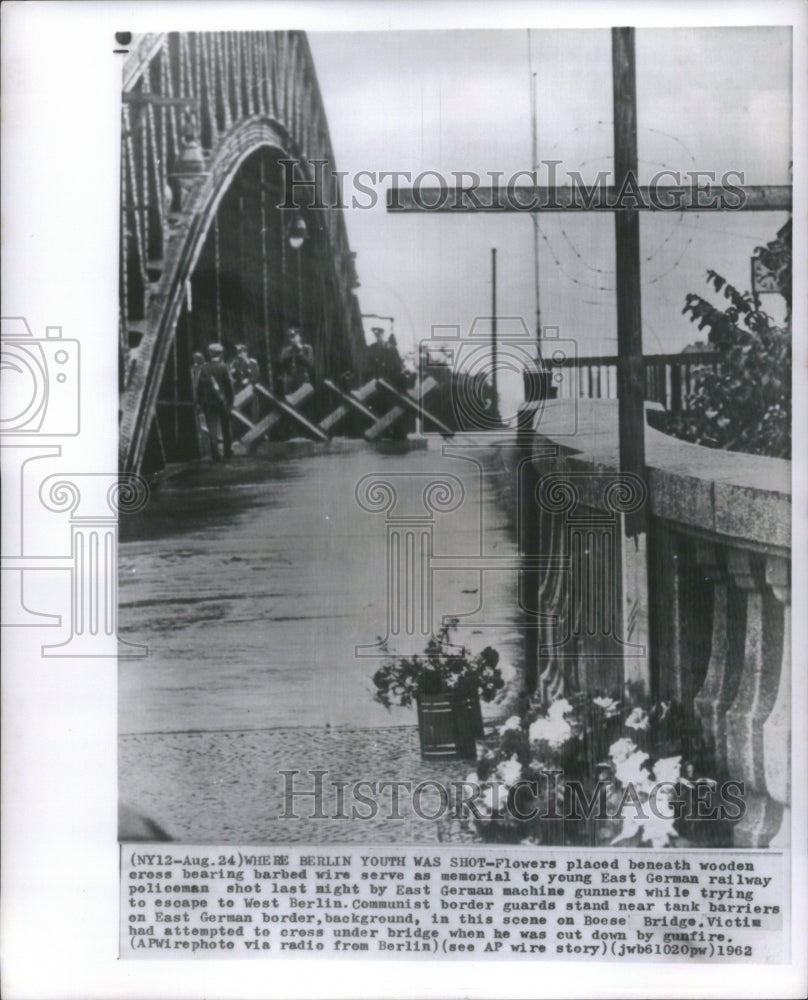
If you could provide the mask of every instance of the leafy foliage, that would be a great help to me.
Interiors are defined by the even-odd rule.
[[[422,695],[456,692],[461,694],[477,689],[483,701],[491,701],[504,686],[504,679],[498,666],[499,653],[489,645],[474,657],[467,647],[453,643],[452,635],[458,620],[450,619],[428,643],[423,654],[407,657],[397,656],[385,648],[389,654],[372,678],[376,688],[374,699],[389,709],[394,705],[408,707]]]
[[[707,328],[709,343],[716,349],[718,365],[713,369],[704,366],[695,373],[694,390],[689,399],[687,412],[672,417],[669,424],[670,432],[687,440],[712,447],[784,458],[791,458],[791,340],[790,317],[782,328],[775,325],[750,292],[740,292],[715,271],[708,270],[708,283],[730,303],[719,308],[699,294],[688,293],[683,311],[702,330]],[[781,292],[789,305],[791,293],[791,246],[789,233],[758,249],[757,254],[776,276]]]

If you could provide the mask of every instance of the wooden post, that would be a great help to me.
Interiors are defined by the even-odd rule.
[[[644,420],[644,379],[641,310],[640,251],[639,212],[635,209],[615,213],[617,318],[618,359],[617,366],[619,409],[619,442],[621,471],[645,477]],[[629,178],[638,180],[636,90],[633,28],[613,28],[612,32],[614,105],[614,142],[615,184],[619,187]],[[645,528],[645,512],[642,508],[626,520],[629,535]]]
[[[536,501],[536,490],[538,475],[532,461],[532,453],[536,412],[540,404],[535,400],[526,400],[519,410],[517,418],[517,452],[516,471],[518,495],[517,512],[518,545],[523,558],[519,573],[519,593],[525,609],[523,635],[524,669],[523,677],[524,691],[532,695],[537,689],[539,674],[539,633],[530,620],[531,613],[537,615],[541,610],[539,606],[539,589],[541,574],[538,568],[531,564],[531,560],[541,554],[541,542],[539,532],[539,520],[540,514]]]
[[[646,484],[644,417],[644,368],[642,343],[640,229],[639,212],[635,209],[615,213],[617,325],[618,352],[617,371],[620,472],[636,476]],[[622,514],[622,583],[623,640],[645,648],[645,656],[625,658],[624,681],[640,694],[650,695],[648,567],[647,562],[647,507],[643,503],[635,510]],[[613,28],[612,33],[615,185],[620,188],[628,182],[638,183],[636,81],[635,71],[634,34],[633,28]]]
[[[492,283],[492,319],[491,334],[492,394],[493,418],[498,421],[499,417],[499,405],[497,371],[497,295],[496,248],[491,248]]]
[[[531,170],[539,171],[536,84],[536,73],[532,71],[533,62],[531,40],[531,30],[527,28],[531,123]],[[533,242],[533,257],[536,337],[540,358],[541,356],[541,338],[540,276],[539,269],[539,219],[537,214],[533,214],[531,219]]]

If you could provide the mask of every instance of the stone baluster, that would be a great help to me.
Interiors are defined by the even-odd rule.
[[[533,428],[539,403],[530,401],[526,376],[526,401],[519,409],[517,419],[517,444],[519,459],[516,469],[517,491],[516,521],[519,550],[523,555],[532,556],[539,554],[539,514],[535,502],[535,489],[537,481],[537,473],[532,461]],[[528,617],[531,612],[538,611],[539,570],[526,565],[520,570],[519,581],[520,605],[525,612],[523,625],[524,641],[524,686],[526,691],[532,694],[536,690],[539,675],[538,658],[538,634],[529,627]]]
[[[783,805],[768,796],[764,744],[764,725],[774,708],[780,679],[783,631],[783,614],[766,583],[762,558],[735,548],[728,550],[728,568],[735,586],[744,593],[746,609],[743,659],[737,693],[727,714],[726,725],[729,778],[744,782],[746,811],[734,827],[734,842],[736,847],[765,847],[782,823]]]
[[[644,483],[637,477],[626,474],[563,471],[546,474],[537,483],[536,498],[556,562],[566,563],[566,569],[551,571],[541,583],[539,593],[542,610],[553,612],[558,623],[548,641],[542,641],[538,655],[544,664],[540,681],[542,691],[552,689],[557,697],[562,686],[587,690],[619,690],[625,677],[632,681],[643,676],[647,655],[647,607],[632,606],[623,613],[625,587],[621,587],[623,553],[621,547],[622,517],[644,505],[646,494]],[[565,685],[557,683],[563,674]],[[541,548],[546,551],[545,537]]]
[[[537,607],[545,614],[538,622],[538,641],[537,658],[538,682],[537,689],[540,701],[544,704],[568,694],[567,686],[569,661],[565,661],[558,647],[559,628],[566,630],[569,604],[569,571],[552,565],[550,559],[541,571],[538,588]],[[565,526],[562,516],[541,508],[539,512],[541,548],[542,554],[560,559],[564,554]],[[569,678],[571,687],[578,688],[577,675]]]
[[[658,695],[664,699],[675,699],[684,705],[686,687],[685,674],[687,668],[683,657],[685,638],[683,627],[682,591],[682,548],[679,537],[662,522],[656,522],[653,527],[653,543],[654,557],[652,566],[654,577],[650,593],[652,604],[651,610],[657,644],[656,654],[658,666]]]
[[[771,712],[763,725],[763,757],[766,788],[769,796],[783,807],[782,822],[779,830],[769,842],[769,847],[786,846],[790,843],[791,791],[790,767],[791,755],[791,595],[789,562],[783,557],[767,556],[765,570],[767,583],[776,599],[783,607],[783,636],[782,657],[776,696]]]
[[[726,714],[735,697],[739,681],[742,650],[737,641],[738,632],[733,633],[731,623],[737,616],[731,613],[733,602],[723,551],[715,544],[707,542],[696,542],[696,563],[702,567],[706,577],[713,582],[713,609],[710,659],[704,681],[694,700],[694,707],[714,755],[717,773],[724,776],[728,769],[726,729]]]

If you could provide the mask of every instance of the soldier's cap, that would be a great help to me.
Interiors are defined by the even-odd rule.
[[[235,348],[235,349],[237,353],[241,353],[242,351],[246,352],[247,348],[245,344],[237,344]]]
[[[300,335],[301,332],[299,328],[295,327],[290,327],[285,331],[285,335],[287,338],[291,338],[295,336]]]
[[[208,352],[210,356],[219,356],[223,354],[223,348],[221,344],[217,343],[212,343],[208,345]]]
[[[371,332],[377,335],[382,334],[385,332],[383,328],[375,326],[371,328]]]

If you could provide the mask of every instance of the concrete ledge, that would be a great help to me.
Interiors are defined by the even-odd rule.
[[[785,460],[719,450],[684,442],[646,426],[646,456],[651,514],[693,529],[736,539],[766,549],[790,550],[791,541],[791,463]],[[571,471],[612,472],[619,468],[617,400],[549,400],[536,418],[533,463],[545,473],[563,467]],[[593,486],[582,499],[596,507],[603,506],[597,499],[602,489]],[[540,454],[550,443],[558,447],[561,461]]]

